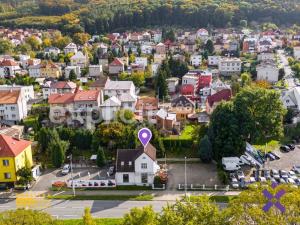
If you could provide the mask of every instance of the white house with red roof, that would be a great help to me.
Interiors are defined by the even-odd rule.
[[[117,58],[115,58],[114,61],[109,64],[109,74],[116,75],[124,71],[125,69],[124,64],[121,59]]]
[[[48,98],[51,94],[55,94],[74,93],[76,89],[77,86],[76,83],[69,81],[57,81],[59,82],[51,81],[46,81],[42,87],[43,95],[43,99],[48,99]]]
[[[203,40],[207,40],[209,36],[209,32],[205,29],[201,28],[202,29],[199,29],[196,33],[197,38],[199,38]]]
[[[5,59],[1,61],[0,62],[0,76],[1,78],[8,77],[12,77],[16,75],[17,73],[21,71],[21,69],[18,63],[13,60],[9,59]]]
[[[212,95],[207,97],[206,102],[206,111],[208,115],[212,114],[212,113],[217,106],[219,104],[223,101],[229,101],[231,98],[232,94],[231,89],[224,89]]]

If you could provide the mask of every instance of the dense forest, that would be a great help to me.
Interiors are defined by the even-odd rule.
[[[193,0],[91,0],[0,0],[0,26],[21,27],[33,27],[42,29],[47,28],[56,28],[61,30],[65,33],[72,33],[84,31],[88,32],[92,34],[113,31],[121,31],[127,29],[132,29],[153,26],[166,26],[213,27],[217,27],[234,26],[239,25],[241,20],[247,20],[248,24],[252,22],[271,22],[279,25],[292,24],[297,24],[300,20],[300,2],[296,0]]]

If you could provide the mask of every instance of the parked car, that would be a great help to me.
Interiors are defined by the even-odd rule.
[[[295,184],[297,183],[293,180],[295,179],[289,178],[287,179],[287,183],[294,184]]]
[[[280,158],[280,157],[277,153],[273,152],[270,154],[274,155],[277,160],[281,159]]]
[[[262,172],[262,176],[266,178],[268,181],[271,177],[271,175],[269,170],[263,170]]]
[[[241,161],[245,164],[251,166],[252,164],[250,160],[249,161],[249,156],[245,155],[242,155],[240,158]]]
[[[62,171],[61,172],[62,175],[66,175],[70,172],[71,168],[69,164],[65,164],[63,167]]]
[[[280,170],[279,173],[280,173],[280,177],[284,179],[287,179],[288,177],[288,172],[284,170]]]
[[[250,177],[249,180],[250,183],[255,183],[256,182],[255,177]]]
[[[295,145],[291,144],[287,144],[287,146],[288,146],[290,150],[294,150],[295,149]]]
[[[274,155],[270,153],[267,153],[266,156],[266,158],[268,158],[272,161],[276,159]]]
[[[237,175],[238,180],[244,179],[245,177],[243,171],[240,170],[236,172],[236,177]]]
[[[267,181],[265,177],[259,177],[259,181],[263,183],[266,183]]]
[[[277,180],[276,182],[275,178],[271,177],[270,179],[271,183],[273,183],[277,184]]]
[[[108,171],[108,175],[111,176],[113,175],[115,171],[115,167],[114,166],[110,166],[112,167],[109,167]]]
[[[289,171],[288,174],[289,178],[296,179],[297,179],[296,173],[293,171]]]
[[[280,176],[278,171],[274,169],[272,169],[271,172],[271,176],[276,179],[280,179]]]
[[[236,178],[232,178],[231,181],[231,186],[234,188],[238,188],[239,186],[238,180]]]
[[[279,183],[282,184],[286,184],[287,182],[282,178],[280,178]]]
[[[300,174],[300,165],[294,165],[293,167],[293,171],[297,174]]]
[[[280,150],[284,152],[289,152],[290,150],[290,148],[288,146],[284,145],[280,147]]]

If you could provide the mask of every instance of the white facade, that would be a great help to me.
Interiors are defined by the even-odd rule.
[[[194,88],[197,84],[199,79],[199,76],[197,75],[191,74],[187,74],[183,76],[182,79],[182,83],[183,85],[190,84],[194,86]]]
[[[297,61],[298,60],[300,59],[300,47],[294,47],[293,51],[294,49],[294,57]]]
[[[156,76],[159,68],[160,64],[156,63],[154,63],[152,64],[151,65],[152,77]]]
[[[274,53],[261,53],[260,55],[259,53],[257,57],[258,61],[272,60],[275,60],[275,56]]]
[[[75,73],[78,79],[81,75],[81,70],[79,66],[67,66],[65,69],[65,77],[68,78],[69,78],[70,72],[73,70]]]
[[[261,64],[257,66],[256,71],[257,69],[257,80],[264,80],[268,81],[272,83],[274,83],[278,81],[279,74],[279,70],[277,66],[275,64],[261,63]]]
[[[0,91],[4,90],[8,91],[9,90],[20,90],[21,92],[21,98],[24,98],[26,101],[27,102],[32,99],[34,99],[34,89],[32,85],[28,86],[12,85],[0,85]]]
[[[88,63],[88,57],[85,55],[80,51],[77,52],[77,53],[70,58],[71,64],[73,66],[79,66],[80,68],[84,68],[88,65],[89,61]]]
[[[41,70],[40,65],[36,65],[34,66],[29,66],[28,71],[29,69],[29,76],[35,78],[41,77]]]
[[[153,49],[154,49],[153,45],[149,44],[144,44],[142,45],[141,46],[141,52],[144,54],[152,54]]]
[[[218,66],[220,58],[222,57],[219,56],[208,56],[208,65],[211,66]]]
[[[99,76],[103,75],[102,65],[90,65],[89,68],[89,76],[92,77],[101,77]]]
[[[78,50],[77,47],[77,45],[73,43],[69,43],[64,49],[64,53],[67,54],[72,53],[76,54]]]
[[[105,101],[104,102],[100,107],[101,107],[101,115],[103,120],[106,121],[111,121],[115,118],[116,114],[121,108],[121,102],[117,97],[113,96],[111,97]]]
[[[153,184],[155,174],[156,174],[159,169],[158,163],[154,161],[146,154],[144,153],[138,157],[133,163],[134,163],[135,171],[133,172],[117,172],[115,177],[117,185],[135,185],[142,186],[146,185],[149,186]],[[128,182],[124,180],[124,175],[128,175],[129,179],[128,178]],[[142,178],[143,176],[144,180]]]
[[[190,64],[197,67],[201,65],[202,60],[202,56],[200,55],[191,55],[190,60]]]
[[[287,108],[295,108],[299,110],[300,110],[300,87],[296,87],[282,93],[282,97],[281,98],[283,105]]]
[[[117,96],[123,94],[131,94],[132,96],[136,96],[135,89],[135,87],[132,81],[112,81],[108,79],[105,85],[104,90],[104,96],[112,97],[113,96]]]
[[[221,75],[228,76],[235,74],[239,75],[241,72],[241,60],[238,58],[224,58],[226,57],[219,59],[219,63],[218,68]]]
[[[145,68],[146,68],[148,64],[148,60],[147,57],[136,57],[135,59],[135,63],[144,67]]]
[[[166,80],[168,85],[168,89],[169,93],[175,93],[177,88],[179,84],[179,78],[175,77],[171,77],[173,78],[170,78]]]

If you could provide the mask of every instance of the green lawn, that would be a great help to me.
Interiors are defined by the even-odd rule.
[[[122,219],[116,218],[102,218],[100,219],[94,219],[97,225],[117,225],[121,224]],[[67,220],[59,220],[63,223],[61,224],[68,225],[82,225],[82,219],[69,219]]]
[[[280,142],[276,140],[273,140],[265,144],[261,145],[252,145],[257,149],[262,150],[262,152],[265,152],[266,149],[266,152],[273,151],[277,149],[279,149],[280,145]]]
[[[228,203],[232,200],[236,198],[238,196],[209,196],[209,200],[213,202],[222,203]],[[191,196],[189,197],[190,201],[195,201],[202,198],[205,198],[205,196]]]
[[[79,195],[74,197],[73,195],[58,195],[54,196],[49,196],[46,198],[51,199],[55,199],[74,200],[111,200],[138,201],[150,201],[154,198],[153,197],[152,195],[139,195],[135,196],[131,195]]]
[[[183,131],[182,131],[180,136],[176,135],[171,135],[171,136],[164,139],[172,139],[185,140],[189,140],[193,139],[193,134],[196,132],[194,131],[198,128],[194,125],[186,125]]]

